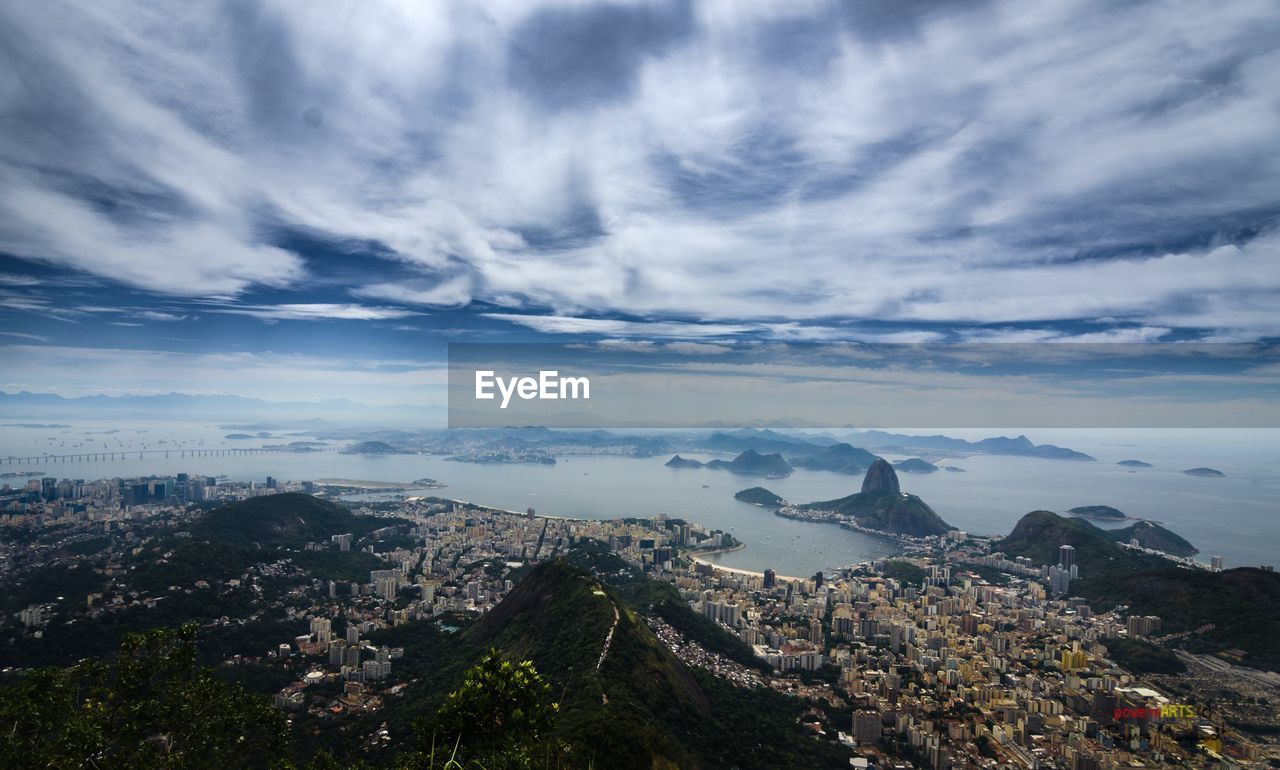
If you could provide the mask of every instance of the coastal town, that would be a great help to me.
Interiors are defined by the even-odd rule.
[[[35,478],[3,492],[2,526],[28,534],[27,546],[4,546],[0,567],[9,582],[40,570],[95,571],[103,589],[10,608],[3,627],[6,647],[31,659],[72,625],[162,615],[164,608],[188,601],[215,602],[240,610],[210,622],[210,633],[231,628],[289,631],[227,656],[221,665],[270,672],[281,684],[272,701],[296,720],[328,725],[353,716],[374,718],[410,684],[400,673],[406,649],[380,641],[389,629],[424,622],[448,629],[493,611],[533,565],[590,552],[583,564],[607,581],[624,577],[669,583],[688,607],[750,653],[729,655],[654,614],[644,618],[656,636],[683,664],[710,672],[738,688],[768,688],[810,704],[812,736],[845,745],[856,767],[1011,768],[1261,767],[1280,760],[1280,676],[1212,656],[1165,649],[1160,617],[1132,615],[1119,606],[1097,611],[1070,591],[1082,568],[1071,545],[1058,548],[1056,565],[1005,557],[998,541],[952,530],[938,537],[895,536],[902,555],[808,577],[721,567],[715,553],[744,546],[729,535],[677,518],[577,520],[495,509],[468,502],[387,492],[385,488],[271,480],[260,486],[183,473],[172,477],[90,482]],[[284,493],[303,500],[340,498],[367,527],[297,544],[294,554],[222,573],[195,576],[165,569],[182,554],[154,549],[167,535],[198,529],[200,515],[223,502],[260,500]],[[1138,647],[1176,657],[1179,669],[1132,671],[1117,653]],[[358,556],[374,568],[346,575],[316,566],[332,556]],[[185,582],[139,581],[138,574],[187,575]]]

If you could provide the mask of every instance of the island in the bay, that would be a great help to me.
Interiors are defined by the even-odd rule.
[[[790,475],[794,471],[781,454],[761,454],[749,448],[730,461],[716,459],[706,462],[684,458],[677,454],[664,465],[675,468],[698,468],[721,469],[741,475],[760,476],[770,478],[782,478]]]
[[[1219,470],[1206,467],[1197,467],[1182,471],[1183,474],[1191,476],[1211,478],[1223,478],[1226,474]]]
[[[839,499],[790,506],[779,496],[764,487],[755,487],[737,492],[735,498],[764,507],[776,508],[779,515],[789,518],[840,523],[879,533],[912,537],[929,537],[943,534],[954,529],[917,496],[903,493],[893,466],[883,459],[877,459],[867,470],[860,491]]]
[[[343,449],[342,452],[346,454],[374,455],[391,454],[402,454],[407,453],[407,450],[401,448],[380,440],[370,440],[356,443]]]
[[[1105,505],[1091,505],[1076,507],[1069,509],[1068,513],[1081,517],[1105,520],[1123,520],[1129,518],[1125,513],[1113,507]]]
[[[783,498],[765,488],[756,486],[738,491],[734,496],[736,500],[767,508],[779,508],[787,503]]]
[[[907,473],[911,473],[926,474],[938,471],[939,467],[931,463],[919,458],[910,458],[892,464],[896,470]]]

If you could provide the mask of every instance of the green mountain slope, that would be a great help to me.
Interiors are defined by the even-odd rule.
[[[853,517],[859,526],[884,532],[920,537],[939,535],[953,529],[917,496],[901,493],[898,479],[893,466],[883,459],[876,459],[864,475],[861,491],[835,500],[814,502],[799,506],[803,509],[830,511]]]
[[[737,500],[768,508],[776,508],[780,507],[786,503],[784,499],[766,488],[760,487],[751,487],[751,488],[740,490],[734,496]]]
[[[381,523],[376,519],[355,516],[350,510],[334,503],[301,493],[282,493],[251,498],[216,508],[201,517],[191,528],[192,537],[223,544],[256,545],[267,547],[302,547],[308,542],[327,541],[331,535],[350,532],[359,534],[392,522]]]
[[[1069,545],[1074,547],[1082,578],[1103,580],[1117,578],[1148,569],[1165,569],[1170,563],[1161,557],[1126,549],[1109,539],[1105,531],[1083,519],[1062,517],[1052,512],[1042,510],[1028,513],[1021,518],[1008,536],[993,547],[1011,557],[1024,556],[1037,564],[1050,565],[1058,563],[1058,546]]]
[[[867,492],[854,494],[834,500],[809,503],[799,507],[803,509],[833,511],[853,517],[860,526],[884,532],[920,537],[943,534],[953,528],[916,495],[881,492]]]
[[[1177,556],[1189,557],[1199,553],[1199,549],[1185,539],[1170,530],[1152,522],[1139,521],[1127,527],[1106,531],[1106,535],[1112,540],[1119,543],[1126,543],[1135,538],[1141,546]]]
[[[492,645],[512,659],[530,659],[551,687],[561,705],[559,737],[571,747],[572,767],[708,769],[712,768],[847,767],[847,751],[805,735],[797,722],[804,704],[768,690],[742,690],[678,661],[651,631],[638,610],[658,611],[645,597],[667,602],[666,591],[650,591],[644,577],[621,578],[628,588],[619,591],[590,574],[558,560],[535,567],[496,608],[461,633],[446,637],[431,623],[414,623],[388,631],[379,641],[406,646],[404,664],[420,675],[390,720],[393,728],[415,714],[431,713],[447,691],[456,686],[467,666]],[[600,660],[608,636],[608,653]]]
[[[1025,514],[1008,537],[992,546],[1010,556],[1025,556],[1038,564],[1056,564],[1058,545],[1067,544],[1074,546],[1082,578],[1071,585],[1071,594],[1085,597],[1096,610],[1103,611],[1122,605],[1128,614],[1155,615],[1163,619],[1163,633],[1192,632],[1174,643],[1191,651],[1214,653],[1234,649],[1246,653],[1238,662],[1249,666],[1274,669],[1280,667],[1280,574],[1253,568],[1217,572],[1176,566],[1165,558],[1124,548],[1109,539],[1108,533],[1084,520],[1064,518],[1046,510]]]

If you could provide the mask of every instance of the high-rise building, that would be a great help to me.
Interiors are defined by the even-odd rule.
[[[1076,554],[1073,546],[1064,544],[1059,547],[1059,565],[1065,570],[1069,572],[1076,563]]]
[[[1214,571],[1222,571],[1224,568],[1224,558],[1220,555],[1215,555],[1211,557],[1211,566]]]
[[[774,588],[776,585],[776,572],[771,569],[766,569],[763,574],[763,588],[767,590]]]
[[[1160,617],[1155,616],[1130,616],[1127,620],[1127,630],[1129,638],[1135,638],[1146,637],[1153,633],[1160,630],[1162,625]]]
[[[310,621],[310,634],[313,636],[315,643],[325,645],[329,643],[331,635],[331,621],[327,618],[312,618]]]
[[[345,658],[346,642],[342,639],[334,639],[330,641],[328,649],[328,656],[329,664],[338,667],[342,666]]]
[[[852,736],[859,744],[867,745],[879,742],[882,734],[882,716],[876,711],[857,711],[853,713],[851,730]]]

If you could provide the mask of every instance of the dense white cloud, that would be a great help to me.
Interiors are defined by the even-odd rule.
[[[379,246],[353,296],[403,306],[456,307],[476,298],[512,308],[496,317],[545,332],[698,337],[761,331],[788,339],[826,339],[847,332],[832,321],[884,320],[924,326],[1107,319],[1141,340],[1175,327],[1207,328],[1228,339],[1280,334],[1280,238],[1270,229],[1280,213],[1280,8],[1265,0],[1244,0],[1222,7],[1175,0],[1141,3],[997,1],[896,7],[873,16],[839,3],[330,3],[192,4],[160,8],[142,2],[55,2],[0,8],[0,250],[173,295],[234,295],[258,286],[307,291],[307,256],[285,250],[275,235],[289,229]],[[401,318],[409,309],[303,301],[233,310],[263,318]],[[383,259],[420,278],[382,277]],[[652,319],[657,323],[597,320],[611,313]],[[933,340],[929,329],[890,333]]]

